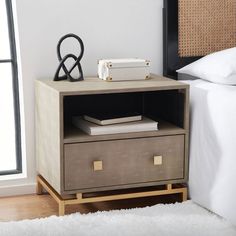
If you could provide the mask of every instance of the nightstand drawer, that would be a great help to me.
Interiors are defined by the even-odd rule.
[[[120,140],[70,144],[66,144],[64,147],[64,176],[65,190],[75,190],[113,186],[126,185],[139,183],[154,182],[168,180],[172,180],[184,178],[184,135],[178,135],[174,136],[166,136],[160,137]]]

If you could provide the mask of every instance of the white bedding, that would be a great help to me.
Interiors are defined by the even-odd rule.
[[[215,84],[201,80],[195,80],[193,81],[184,81],[190,84],[191,122],[190,147],[190,175],[189,180],[190,198],[194,201],[229,220],[236,225],[236,86],[228,86]]]

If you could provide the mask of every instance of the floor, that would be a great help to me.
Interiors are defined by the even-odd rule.
[[[42,195],[25,195],[21,196],[0,198],[0,221],[13,221],[27,219],[32,219],[51,216],[52,215],[57,215],[58,209],[58,204],[47,194]],[[71,206],[67,206],[66,210],[66,214],[74,213],[75,212],[86,213],[99,211],[103,211],[115,209],[123,209],[140,207],[151,206],[160,203],[173,203],[180,200],[181,196],[177,194],[175,195],[154,197],[124,200],[115,201],[98,203],[77,205]]]

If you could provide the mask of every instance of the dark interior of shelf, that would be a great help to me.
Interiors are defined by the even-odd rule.
[[[144,92],[128,93],[100,94],[90,95],[68,96],[64,96],[64,130],[67,130],[67,127],[71,127],[72,123],[72,116],[81,116],[86,114],[97,113],[113,113],[118,113],[137,112],[156,121],[159,121],[159,119],[169,122],[176,126],[180,128],[184,128],[184,104],[185,94],[178,90],[169,90],[165,91]]]

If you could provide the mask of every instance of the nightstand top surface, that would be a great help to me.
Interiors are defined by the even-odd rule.
[[[141,81],[129,81],[109,82],[99,79],[96,77],[86,77],[84,81],[77,82],[61,81],[56,81],[44,79],[40,80],[36,80],[36,83],[41,83],[55,90],[62,95],[72,95],[89,94],[112,93],[134,92],[151,91],[162,90],[181,89],[185,89],[189,87],[189,85],[184,83],[167,78],[160,76],[152,74],[150,79]]]

